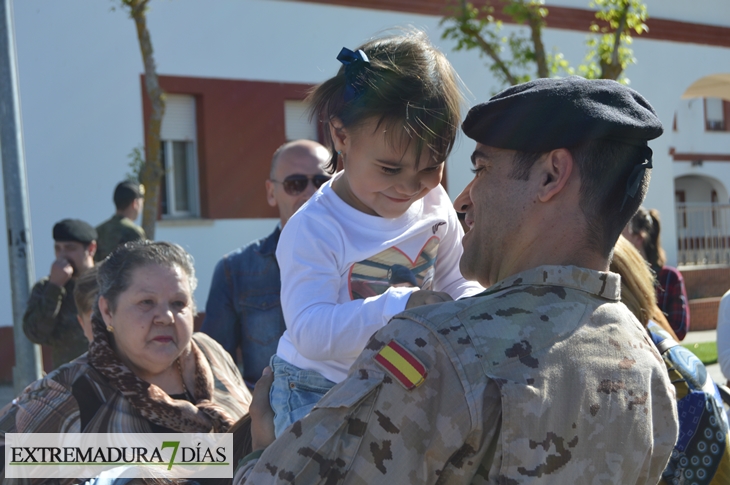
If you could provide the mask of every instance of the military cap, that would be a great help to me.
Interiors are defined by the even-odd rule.
[[[53,226],[53,239],[58,242],[62,242],[73,241],[87,244],[98,239],[98,234],[94,227],[83,221],[78,219],[64,219]]]
[[[564,78],[544,78],[507,88],[487,101],[472,108],[461,127],[469,138],[491,147],[529,152],[544,152],[559,148],[570,148],[588,140],[601,139],[610,139],[635,145],[646,145],[646,141],[659,137],[664,130],[651,104],[637,92],[617,82],[609,80],[589,80],[575,76]]]
[[[137,182],[130,181],[126,180],[121,182],[116,186],[113,197],[115,205],[119,208],[125,208],[136,199],[144,196],[144,187]]]

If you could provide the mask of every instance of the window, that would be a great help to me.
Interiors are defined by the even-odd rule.
[[[726,131],[726,123],[724,109],[724,103],[722,99],[716,98],[705,98],[705,108],[706,130],[709,131]]]
[[[196,156],[196,131],[195,100],[193,96],[171,94],[166,97],[166,107],[161,130],[161,157],[165,173],[161,186],[161,212],[164,217],[195,217],[199,216],[197,163]]]
[[[162,146],[166,171],[160,195],[160,216],[165,219],[178,218],[231,219],[256,218],[278,218],[278,211],[269,205],[263,195],[264,182],[268,177],[272,154],[288,138],[316,138],[321,132],[316,122],[314,129],[308,121],[303,100],[314,85],[308,84],[251,81],[235,79],[203,78],[160,75],[159,81],[166,94],[166,109],[162,125]],[[143,73],[140,77],[140,89],[145,135],[148,135],[148,121],[153,107],[145,94],[145,79]],[[293,129],[295,125],[305,129]]]
[[[298,139],[306,139],[318,141],[317,127],[314,120],[310,123],[307,104],[302,101],[298,101],[286,100],[284,104],[285,116],[285,130],[286,140],[290,141]]]

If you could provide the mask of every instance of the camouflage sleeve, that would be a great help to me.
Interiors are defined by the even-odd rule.
[[[313,484],[336,483],[384,483],[399,484],[468,483],[476,473],[487,447],[484,443],[484,424],[463,382],[463,374],[454,363],[454,357],[431,330],[415,322],[396,318],[375,334],[350,371],[347,379],[332,389],[305,418],[295,423],[259,456],[253,455],[237,469],[234,483],[268,484],[299,483]],[[393,341],[423,365],[426,376],[417,386],[409,390],[400,377],[380,364],[378,358]],[[495,429],[498,423],[489,423]]]
[[[28,339],[34,343],[49,345],[53,339],[53,333],[62,302],[66,294],[66,289],[53,284],[46,280],[41,280],[33,288],[23,318],[23,330]]]

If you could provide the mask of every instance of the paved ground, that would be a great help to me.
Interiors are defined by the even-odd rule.
[[[716,330],[710,330],[708,331],[704,331],[688,332],[685,338],[681,344],[694,343],[712,342],[716,341]],[[727,380],[720,370],[719,364],[714,364],[707,366],[708,372],[715,382],[725,384]]]
[[[685,338],[681,343],[683,344],[690,343],[701,343],[705,342],[716,341],[716,330],[709,330],[707,331],[692,331],[688,332]]]
[[[706,367],[710,375],[716,383],[726,384],[727,380],[724,376],[720,368],[720,364],[713,364]]]
[[[705,342],[716,341],[716,332],[712,330],[710,331],[705,331],[689,332],[685,339],[682,343],[701,343]],[[12,385],[0,385],[0,408],[1,408],[11,401],[15,395]],[[716,382],[724,384],[727,381],[720,370],[719,364],[714,364],[707,367],[710,374]]]

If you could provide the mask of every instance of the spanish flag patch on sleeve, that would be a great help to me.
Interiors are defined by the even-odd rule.
[[[382,367],[404,387],[408,390],[412,390],[424,382],[427,372],[423,364],[409,351],[404,348],[393,339],[388,344],[381,349],[375,357],[375,361]]]

